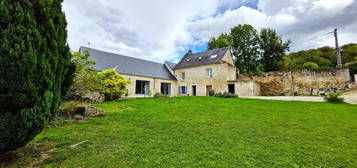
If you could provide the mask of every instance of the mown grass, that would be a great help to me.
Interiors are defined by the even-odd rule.
[[[107,111],[106,117],[90,119],[86,122],[78,122],[48,129],[34,139],[32,144],[46,142],[48,149],[57,149],[52,152],[53,156],[36,166],[51,167],[120,167],[141,168],[148,167],[152,168],[185,167],[235,167],[357,167],[357,106],[345,104],[276,101],[241,99],[227,99],[207,97],[181,97],[183,98],[137,99],[104,103],[94,105]],[[88,140],[89,141],[74,148],[68,146]]]

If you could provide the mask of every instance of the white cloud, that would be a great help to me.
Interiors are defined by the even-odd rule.
[[[270,27],[274,28],[285,37],[294,40],[293,49],[304,49],[329,44],[334,42],[326,38],[324,44],[321,39],[306,41],[308,39],[337,27],[341,28],[340,33],[342,43],[352,42],[357,39],[355,31],[357,21],[356,0],[260,0],[257,5],[260,10],[247,7],[239,7],[243,4],[250,4],[255,1],[247,0],[170,0],[153,0],[149,1],[137,0],[83,0],[79,1],[64,1],[64,8],[67,18],[69,35],[68,39],[72,50],[78,50],[79,46],[86,45],[91,41],[91,47],[150,60],[163,62],[165,60],[177,60],[179,53],[188,50],[188,46],[200,45],[206,42],[211,37],[227,31],[235,25],[245,23],[253,25],[257,28]]]
[[[227,11],[221,16],[207,18],[202,20],[190,23],[187,29],[194,35],[199,37],[206,41],[210,38],[218,35],[222,32],[227,32],[232,27],[239,24],[250,24],[259,29],[263,27],[270,27],[276,29],[286,39],[291,39],[293,42],[292,47],[292,51],[307,49],[328,45],[333,46],[333,36],[328,37],[325,33],[332,31],[335,27],[340,28],[341,44],[356,42],[357,33],[352,33],[351,28],[347,29],[348,27],[357,22],[357,9],[357,2],[352,0],[274,0],[260,0],[258,4],[259,10],[246,7]],[[348,34],[352,37],[349,37],[345,34]]]

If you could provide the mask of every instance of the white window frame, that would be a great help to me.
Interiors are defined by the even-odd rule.
[[[181,74],[181,79],[184,80],[186,79],[186,74],[187,73],[183,72]]]
[[[178,91],[180,96],[181,95],[186,95],[188,92],[187,88],[188,90],[188,87],[186,86],[179,86]],[[185,92],[182,91],[184,90]],[[184,88],[185,89],[183,89],[183,88]]]
[[[206,69],[207,75],[210,79],[211,78],[213,77],[213,71],[210,67],[209,69]]]

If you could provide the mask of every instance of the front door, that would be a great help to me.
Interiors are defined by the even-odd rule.
[[[192,96],[196,96],[196,86],[192,86]]]
[[[235,85],[234,84],[230,84],[229,83],[228,88],[229,93],[235,94]]]
[[[210,92],[214,90],[212,90],[212,85],[207,85],[206,88],[206,96],[209,96]]]

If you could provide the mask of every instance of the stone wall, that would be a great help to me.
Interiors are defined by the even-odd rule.
[[[236,82],[235,89],[237,94],[241,97],[248,97],[260,95],[260,85],[255,82],[252,80],[239,80]]]
[[[248,78],[254,83],[258,84],[260,91],[259,90],[260,96],[308,96],[312,95],[312,91],[315,90],[340,89],[347,88],[350,81],[349,70],[347,69],[335,69],[331,70],[322,70],[318,71],[304,70],[291,71],[279,72],[275,72],[261,73],[248,76],[239,75],[238,79],[244,79]],[[251,87],[243,88],[244,89],[251,89]]]

